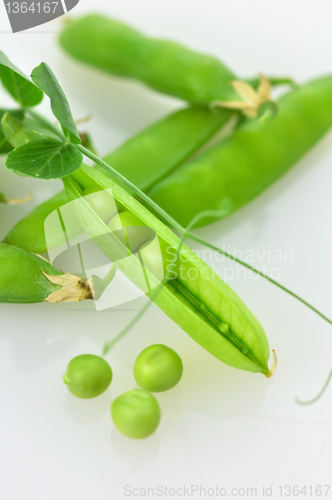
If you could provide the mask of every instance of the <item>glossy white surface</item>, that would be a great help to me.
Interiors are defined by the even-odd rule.
[[[81,353],[100,353],[103,342],[114,336],[145,302],[142,298],[110,310],[96,311],[93,304],[69,305],[1,305],[0,364],[1,382],[0,439],[0,496],[2,500],[121,499],[130,496],[153,497],[152,492],[132,488],[177,487],[227,488],[226,496],[263,499],[263,488],[273,486],[271,499],[281,498],[280,485],[318,486],[331,483],[332,424],[331,385],[317,404],[306,408],[296,405],[293,398],[311,399],[322,386],[332,366],[331,357],[332,341],[331,326],[292,298],[262,279],[252,280],[241,270],[238,277],[229,282],[262,322],[279,359],[278,371],[271,380],[225,366],[204,351],[154,306],[109,356],[114,375],[111,390],[95,400],[80,401],[69,394],[61,379],[69,359]],[[290,1],[236,0],[229,2],[206,0],[126,0],[115,2],[81,0],[72,15],[94,10],[102,11],[136,26],[149,34],[178,40],[192,47],[218,56],[240,75],[249,75],[259,71],[269,74],[291,75],[300,82],[331,71],[331,3],[327,0]],[[270,273],[277,264],[281,272],[280,281],[331,317],[332,280],[331,263],[331,184],[332,138],[330,134],[290,172],[252,203],[229,218],[198,231],[201,236],[232,250],[256,251],[256,267],[266,265]],[[76,119],[92,112],[93,118],[83,129],[90,130],[100,154],[105,154],[143,127],[181,105],[178,101],[151,92],[139,84],[109,77],[69,60],[55,43],[60,20],[24,33],[11,34],[3,3],[0,7],[0,48],[27,74],[44,59],[51,66],[64,88]],[[134,386],[132,367],[137,354],[146,346],[157,342],[173,346],[184,359],[184,375],[181,384],[170,392],[158,396],[163,412],[162,423],[157,433],[144,441],[132,441],[119,434],[112,425],[109,408],[112,398]],[[0,207],[0,240],[9,228],[34,206],[61,188],[60,181],[47,182],[17,177],[4,169],[1,158],[1,191],[12,197],[24,196],[31,189],[35,195],[27,206]],[[269,257],[272,252],[292,250],[294,257],[276,264]],[[207,492],[194,490],[192,497],[216,497]],[[40,108],[50,115],[46,99]],[[251,495],[247,488],[257,488],[257,495]],[[238,270],[233,264],[227,263],[225,267]],[[325,498],[332,498],[332,487]]]

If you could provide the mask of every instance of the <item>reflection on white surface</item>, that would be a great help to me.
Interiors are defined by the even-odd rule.
[[[98,397],[91,399],[81,399],[73,396],[68,390],[63,407],[66,414],[76,423],[83,425],[88,425],[99,421],[104,415],[109,414],[112,397],[109,389]]]
[[[208,355],[154,306],[138,324],[107,357],[115,374],[109,391],[95,400],[81,401],[70,396],[61,378],[70,359],[81,353],[100,354],[103,343],[114,337],[133,316],[135,305],[97,312],[93,304],[55,305],[0,305],[0,372],[2,381],[0,420],[1,500],[91,500],[123,499],[125,484],[135,487],[191,485],[237,487],[273,487],[272,499],[279,499],[278,485],[317,485],[330,483],[332,445],[331,386],[317,404],[307,408],[296,406],[294,398],[308,399],[318,392],[331,368],[332,335],[330,327],[303,306],[262,280],[240,279],[230,283],[262,322],[279,359],[278,371],[271,380],[227,367]],[[331,71],[331,3],[326,0],[299,3],[286,1],[236,0],[232,2],[152,0],[127,0],[106,4],[104,0],[94,0],[93,8],[124,20],[151,34],[173,38],[220,57],[242,76],[264,71],[270,74],[290,74],[300,81]],[[332,137],[330,133],[322,143],[275,185],[250,204],[227,219],[200,230],[199,234],[220,246],[224,244],[244,250],[254,248],[262,253],[267,247],[294,250],[295,261],[281,264],[281,282],[328,314],[331,304],[331,237],[330,233]],[[56,47],[54,34],[22,35],[0,34],[1,48],[27,74],[44,59],[50,65],[64,87],[76,118],[93,112],[93,119],[86,125],[103,155],[131,135],[182,104],[151,92],[139,84],[109,77],[68,59]],[[143,348],[155,342],[165,343],[178,351],[184,362],[183,380],[174,390],[157,396],[164,416],[158,432],[145,441],[131,441],[114,430],[109,412],[110,399],[135,386],[132,370],[135,358]],[[0,239],[31,208],[61,189],[61,183],[20,178],[5,170],[1,159],[1,189],[10,197],[23,197],[32,189],[34,196],[27,206],[0,206]],[[80,2],[75,14],[92,9],[91,4]],[[46,99],[40,108],[49,114],[49,105]],[[4,18],[0,13],[0,30]]]

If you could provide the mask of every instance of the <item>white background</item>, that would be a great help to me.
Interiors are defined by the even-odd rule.
[[[145,302],[143,298],[110,310],[97,312],[92,304],[70,305],[1,305],[0,497],[4,500],[126,499],[124,488],[193,485],[230,488],[257,488],[259,498],[263,498],[263,486],[273,486],[272,499],[280,498],[279,485],[322,485],[331,483],[332,422],[331,387],[316,405],[304,408],[295,404],[294,398],[310,399],[320,390],[332,366],[332,331],[328,324],[295,300],[264,280],[245,279],[243,272],[231,284],[261,321],[279,358],[278,370],[271,380],[225,366],[204,351],[154,306],[109,356],[114,375],[111,390],[95,400],[78,400],[68,394],[61,377],[70,358],[81,353],[100,353],[103,342],[116,334]],[[247,76],[256,73],[290,75],[300,82],[331,72],[332,31],[331,26],[332,6],[330,1],[260,0],[159,0],[81,1],[71,15],[92,11],[102,11],[134,25],[149,34],[178,40],[196,49],[218,56],[239,75]],[[294,260],[277,264],[281,271],[280,282],[298,293],[326,314],[331,316],[331,180],[332,138],[331,133],[292,170],[257,199],[229,218],[196,232],[217,244],[244,251],[251,249],[266,253],[262,261],[256,259],[255,266],[276,267],[267,256],[267,250],[294,250]],[[12,35],[4,6],[0,3],[0,48],[27,74],[43,60],[50,64],[64,88],[76,119],[92,112],[94,118],[83,128],[91,131],[99,153],[105,154],[143,127],[182,105],[178,101],[153,93],[139,84],[113,78],[69,60],[56,45],[56,34],[61,24],[59,20],[26,32]],[[157,434],[143,441],[130,441],[114,429],[108,412],[112,398],[134,387],[132,368],[136,356],[145,346],[158,341],[178,350],[184,361],[184,379],[175,389],[158,397],[164,414]],[[61,182],[22,179],[4,170],[1,158],[1,189],[10,197],[25,196],[30,189],[34,192],[33,200],[25,206],[0,206],[0,239],[28,211],[61,188]],[[49,114],[46,98],[41,109]],[[2,105],[8,104],[3,94]]]

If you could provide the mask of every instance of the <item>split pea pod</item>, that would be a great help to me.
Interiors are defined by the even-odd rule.
[[[116,263],[117,268],[152,299],[161,309],[200,345],[217,358],[229,365],[252,372],[260,372],[267,376],[271,375],[268,365],[269,353],[269,346],[263,327],[239,297],[218,275],[187,246],[184,244],[176,260],[174,256],[181,242],[175,234],[119,185],[101,173],[88,167],[82,167],[82,170],[104,189],[111,191],[115,201],[120,203],[124,210],[139,219],[143,228],[147,226],[156,233],[159,244],[159,255],[164,266],[168,262],[174,266],[172,279],[168,280],[165,285],[161,286],[158,294],[154,295],[154,287],[161,283],[154,275],[154,270],[146,265],[144,273],[139,254],[140,248],[146,245],[146,234],[136,247],[141,244],[135,255],[128,251],[128,246],[123,250],[124,246],[121,241],[93,211],[88,202],[83,198],[70,177],[63,180],[70,200],[75,200],[75,212],[80,222],[89,236],[109,259]],[[151,248],[152,254],[157,250]]]
[[[332,75],[307,83],[284,95],[278,101],[278,115],[272,120],[262,123],[258,120],[248,120],[223,142],[184,165],[153,188],[147,193],[151,198],[182,225],[186,226],[196,214],[205,210],[218,209],[227,201],[231,208],[229,213],[233,212],[258,195],[280,177],[302,157],[332,127]],[[217,220],[211,217],[200,220],[197,226],[202,226]]]
[[[229,121],[231,114],[227,109],[214,112],[200,106],[194,106],[180,110],[153,124],[125,142],[118,148],[106,157],[105,161],[123,175],[140,189],[144,191],[153,187],[203,146],[220,129]],[[48,215],[69,201],[65,191],[61,191],[53,197],[41,204],[15,225],[7,235],[4,241],[9,244],[14,245],[35,253],[44,253],[47,249],[45,237],[44,222]]]

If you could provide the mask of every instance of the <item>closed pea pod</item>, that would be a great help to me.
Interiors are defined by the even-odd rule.
[[[181,166],[147,191],[150,197],[184,226],[197,214],[204,210],[219,209],[225,198],[230,202],[230,213],[242,206],[269,186],[293,165],[331,126],[331,104],[329,94],[331,85],[328,81],[322,86],[317,80],[295,90],[279,100],[279,115],[269,123],[253,122],[246,123],[220,146]],[[178,56],[181,60],[182,48],[167,52],[167,43],[143,37],[127,27],[100,16],[91,18],[93,27],[90,33],[90,38],[97,41],[97,54],[87,54],[76,41],[85,35],[84,27],[88,23],[89,15],[74,22],[64,30],[59,41],[69,53],[81,60],[110,72],[117,73],[113,59],[120,59],[122,45],[118,40],[125,40],[126,54],[129,58],[128,63],[124,62],[124,74],[141,80],[156,88],[153,77],[150,83],[150,72],[154,75],[155,67],[149,58],[144,58],[149,49],[143,50],[142,59],[132,58],[128,52],[137,50],[137,45],[147,46],[161,54],[168,53],[166,58],[159,57],[163,68],[162,77],[163,91],[196,102],[202,102],[202,94],[206,95],[203,103],[208,104],[216,100],[228,100],[227,96],[217,97],[218,91],[220,96],[229,85],[230,80],[223,80],[219,75],[217,87],[211,84],[211,75],[221,73],[221,63],[211,64],[206,79],[197,69],[201,64],[204,68],[204,57],[197,53],[197,67],[190,72],[185,62],[177,63],[186,70],[186,74],[175,82],[173,69],[176,65]],[[212,218],[200,219],[199,225],[202,226],[216,219]],[[191,86],[192,81],[196,83],[197,96]],[[71,44],[74,33],[78,38]],[[188,56],[188,65],[193,60]],[[139,60],[139,68],[134,64]]]
[[[93,298],[93,293],[88,281],[77,276],[69,274],[64,274],[50,265],[47,261],[22,249],[13,246],[0,243],[0,302],[9,303],[36,303],[46,301],[55,303],[65,301],[79,301]]]
[[[216,99],[229,98],[232,94],[231,87],[227,84],[236,77],[227,67],[215,58],[191,50],[175,42],[146,37],[131,27],[100,15],[88,15],[69,22],[61,33],[59,40],[61,45],[70,55],[83,62],[115,75],[138,79],[156,90],[196,103],[206,104]]]
[[[177,42],[153,38],[145,36],[136,30],[124,24],[104,16],[92,14],[81,17],[68,23],[60,34],[59,41],[63,49],[71,56],[86,64],[88,64],[111,74],[138,80],[156,90],[185,100],[193,103],[207,105],[216,100],[228,100],[233,99],[237,96],[229,83],[237,78],[234,73],[216,58],[190,49]],[[271,78],[272,84],[291,83],[291,79],[285,78]],[[252,79],[251,83],[258,86],[258,79]]]
[[[202,147],[221,129],[228,123],[234,113],[229,110],[219,108],[212,111],[202,106],[192,106],[177,111],[147,127],[141,132],[127,140],[114,151],[104,157],[104,161],[110,165],[144,192],[149,190],[182,164]],[[103,174],[108,175],[103,168]],[[100,170],[100,166],[95,167]]]
[[[328,76],[308,83],[288,93],[278,100],[279,110],[277,115],[273,120],[262,123],[256,120],[249,121],[244,124],[222,143],[183,166],[148,192],[149,196],[170,215],[177,216],[177,220],[185,227],[198,212],[210,209],[218,209],[226,201],[230,202],[230,213],[248,202],[269,186],[301,158],[328,130],[332,125],[332,77]],[[216,219],[211,217],[200,220],[198,226],[212,222]]]
[[[151,435],[157,428],[159,424],[161,415],[159,404],[153,395],[143,390],[135,389],[121,395],[114,400],[111,407],[111,413],[113,421],[118,430],[128,437],[136,439],[142,439]]]
[[[61,191],[46,201],[39,205],[34,209],[25,217],[16,224],[7,235],[4,241],[6,244],[17,246],[25,250],[40,254],[47,250],[44,227],[44,222],[48,215],[68,202],[68,197],[65,191]],[[56,246],[57,242],[55,240],[54,245]]]
[[[226,110],[214,113],[202,107],[191,107],[176,112],[150,126],[126,142],[104,159],[127,178],[144,191],[156,184],[194,153],[230,119],[230,112]],[[61,191],[56,195],[38,206],[12,228],[5,238],[4,242],[35,253],[44,253],[47,249],[44,226],[45,219],[55,210],[68,202],[68,197],[65,191]],[[81,186],[86,195],[92,195],[89,199],[104,219],[111,218],[112,210],[109,214],[107,193],[102,193],[98,196],[93,194],[98,188],[90,180],[84,179],[78,170],[73,177]],[[59,243],[55,240],[48,242],[48,246],[55,246]]]
[[[0,302],[8,302],[33,303],[45,301],[49,295],[62,288],[54,284],[46,278],[43,271],[48,274],[58,275],[63,274],[56,270],[48,263],[42,259],[23,250],[9,245],[0,244]]]

